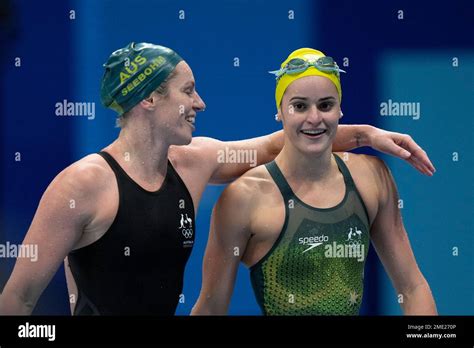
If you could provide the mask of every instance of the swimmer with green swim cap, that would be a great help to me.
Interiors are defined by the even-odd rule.
[[[163,83],[164,83],[182,59],[177,53],[170,49],[162,46],[145,43],[130,43],[129,45],[112,53],[107,62],[104,64],[105,70],[101,86],[101,100],[104,106],[108,107],[114,110],[119,114],[127,112],[133,107],[148,96]]]
[[[240,261],[249,268],[254,293],[264,315],[358,315],[363,297],[364,266],[370,242],[374,245],[382,262],[398,293],[403,295],[402,308],[405,314],[437,314],[436,307],[428,284],[417,266],[397,205],[398,193],[390,172],[382,161],[371,156],[334,152],[333,145],[341,115],[340,110],[342,93],[339,68],[333,59],[316,50],[303,48],[291,53],[278,70],[273,72],[277,78],[275,96],[279,119],[283,124],[285,141],[283,148],[273,161],[250,170],[227,187],[214,208],[209,238],[203,262],[203,282],[200,295],[192,314],[226,314]]]
[[[192,137],[197,113],[204,110],[205,104],[197,92],[193,73],[187,62],[171,49],[148,43],[131,43],[111,54],[104,66],[105,70],[101,85],[101,99],[104,105],[117,113],[121,129],[117,139],[97,153],[90,154],[67,167],[54,179],[42,197],[34,219],[23,243],[37,245],[44,256],[34,264],[25,259],[18,259],[13,272],[0,297],[0,314],[30,314],[40,295],[64,260],[70,294],[72,314],[80,315],[174,315],[183,286],[184,269],[194,243],[195,229],[195,213],[207,184],[231,182],[251,168],[251,163],[226,163],[218,160],[218,153],[225,151],[257,151],[257,165],[272,161],[283,147],[284,136],[282,131],[248,140],[226,142],[204,137]],[[388,132],[369,126],[342,126],[331,131],[333,150],[344,151],[359,146],[367,145],[406,159],[423,173],[431,174],[434,169],[425,153],[406,135]],[[64,209],[69,206],[74,196],[74,209]]]

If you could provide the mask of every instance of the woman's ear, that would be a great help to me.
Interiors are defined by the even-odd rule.
[[[141,106],[147,110],[151,111],[152,110],[156,107],[157,102],[160,100],[161,96],[157,93],[152,92],[149,97],[148,97],[144,99],[140,102]]]
[[[281,111],[279,108],[277,114],[275,114],[275,119],[277,122],[281,122]]]
[[[155,101],[153,98],[154,97],[148,97],[150,98],[143,99],[140,103],[141,106],[145,109],[149,111],[153,110],[154,109]]]

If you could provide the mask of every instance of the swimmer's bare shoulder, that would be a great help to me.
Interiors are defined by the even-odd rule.
[[[250,204],[250,202],[254,202],[260,204],[265,195],[274,190],[275,186],[272,179],[264,165],[260,165],[246,172],[236,180],[228,185],[227,189],[233,193],[243,195],[240,199],[244,203]]]
[[[73,163],[57,175],[51,183],[45,193],[51,190],[57,191],[53,195],[66,198],[68,194],[72,197],[69,201],[71,206],[75,206],[73,209],[77,208],[76,213],[82,215],[84,224],[87,225],[92,222],[96,216],[98,211],[103,210],[110,202],[104,200],[114,190],[118,192],[116,180],[113,171],[103,158],[97,154],[91,154]],[[78,203],[83,203],[80,208]]]
[[[32,262],[27,259],[18,259],[9,281],[5,287],[2,297],[0,312],[7,314],[30,314],[40,295],[51,279],[69,252],[75,248],[80,241],[87,226],[93,224],[100,216],[101,207],[104,203],[104,194],[110,191],[112,171],[107,168],[107,164],[97,155],[89,155],[67,167],[56,176],[45,191],[40,201],[32,222],[22,244],[36,245],[39,252],[37,262]]]
[[[64,217],[68,219],[74,216],[73,220],[84,225],[88,224],[94,215],[95,208],[104,203],[99,201],[103,192],[109,187],[113,173],[108,165],[99,155],[93,154],[85,157],[73,163],[61,171],[50,183],[44,193],[39,203],[38,209],[33,220],[33,225],[46,215],[54,214],[56,217],[55,222],[59,222]]]
[[[88,206],[88,210],[82,213],[90,217],[84,221],[84,233],[99,230],[107,230],[115,217],[118,208],[119,198],[118,186],[114,173],[107,162],[99,154],[91,154],[70,165],[57,176],[60,185],[76,193],[81,201]]]
[[[361,195],[369,214],[369,218],[371,223],[377,214],[380,202],[385,201],[389,193],[388,190],[391,190],[390,184],[392,180],[390,172],[384,161],[377,157],[363,154],[346,153],[335,153],[342,159],[343,159],[349,170],[358,190]]]
[[[279,192],[264,165],[261,165],[249,170],[236,180],[229,184],[222,194],[217,203],[215,209],[215,213],[224,216],[231,214],[235,216],[234,220],[234,224],[240,224],[242,228],[246,228],[248,233],[251,233],[254,228],[252,228],[253,223],[262,218],[262,207],[275,200],[274,195],[278,200]]]

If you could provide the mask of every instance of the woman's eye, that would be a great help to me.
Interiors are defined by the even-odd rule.
[[[304,103],[295,103],[294,105],[293,103],[293,108],[297,111],[301,111],[305,110],[306,106]]]
[[[333,108],[333,103],[329,102],[324,102],[319,105],[319,109],[322,111],[327,111],[331,110],[332,106]]]

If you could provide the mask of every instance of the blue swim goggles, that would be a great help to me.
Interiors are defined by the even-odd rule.
[[[301,58],[294,58],[289,61],[283,68],[273,71],[268,72],[275,75],[276,75],[276,80],[278,80],[285,74],[297,74],[302,72],[306,70],[312,66],[321,71],[327,73],[333,73],[339,78],[341,72],[345,73],[347,72],[339,68],[337,64],[332,57],[326,56],[321,57],[314,61],[308,61]]]

